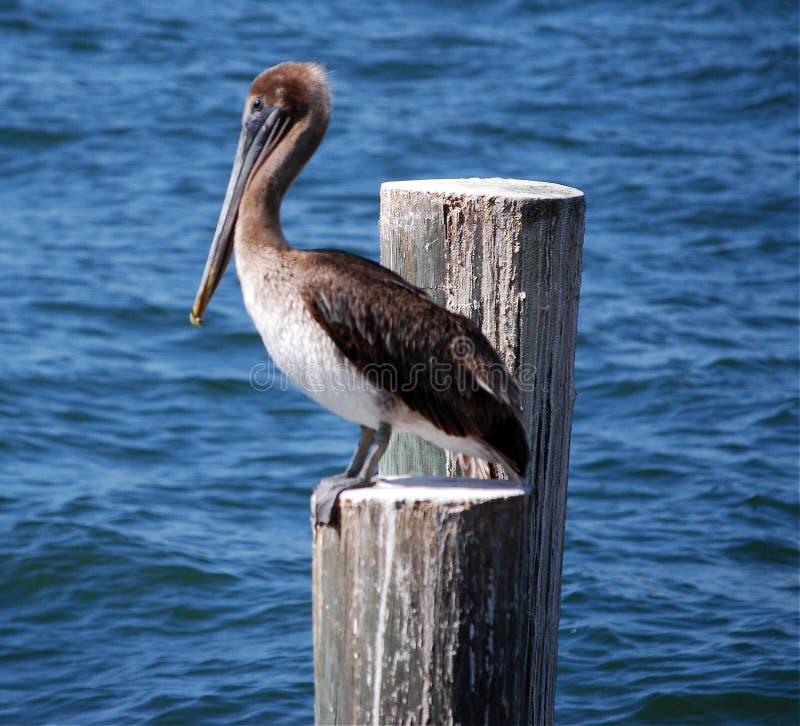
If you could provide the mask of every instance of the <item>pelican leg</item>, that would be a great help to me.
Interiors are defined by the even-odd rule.
[[[391,426],[383,422],[376,431],[363,426],[360,440],[346,473],[322,479],[314,491],[315,507],[314,505],[315,524],[328,524],[338,495],[346,489],[359,488],[371,485],[373,477],[377,471],[378,464],[388,445],[391,434]]]
[[[369,428],[361,425],[361,432],[359,442],[347,469],[345,471],[344,475],[348,477],[353,477],[360,472],[363,466],[370,448],[375,438],[375,430]]]
[[[358,478],[366,482],[360,486],[368,485],[377,472],[379,462],[385,452],[390,440],[392,430],[390,425],[384,422],[380,424],[378,430],[375,432],[368,456],[365,457],[365,461],[359,473]]]

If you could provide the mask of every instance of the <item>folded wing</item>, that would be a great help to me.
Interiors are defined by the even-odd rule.
[[[303,293],[304,301],[316,322],[327,332],[343,355],[375,385],[396,395],[409,407],[448,435],[479,440],[500,456],[502,462],[513,469],[517,475],[523,475],[529,458],[527,437],[520,421],[519,395],[517,385],[496,352],[475,324],[469,319],[438,306],[422,291],[389,270],[366,259],[334,250],[320,250],[307,254],[305,261],[311,267]]]

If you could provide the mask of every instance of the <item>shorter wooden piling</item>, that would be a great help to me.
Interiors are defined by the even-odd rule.
[[[498,480],[404,478],[382,480],[373,488],[346,491],[339,498],[339,525],[315,528],[313,546],[313,611],[317,724],[458,723],[523,723],[525,703],[524,637],[528,605],[523,576],[528,501],[523,489]]]

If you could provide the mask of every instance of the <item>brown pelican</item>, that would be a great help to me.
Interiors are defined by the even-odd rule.
[[[275,364],[314,400],[339,415],[362,426],[359,443],[345,473],[322,480],[315,490],[315,515],[317,523],[328,523],[338,494],[345,489],[370,485],[393,430],[415,433],[441,447],[502,465],[510,477],[521,484],[530,454],[520,418],[517,386],[496,352],[472,321],[436,305],[425,293],[391,271],[363,258],[337,250],[297,250],[288,246],[278,217],[284,194],[322,140],[330,117],[330,95],[324,69],[320,65],[286,62],[266,70],[253,81],[244,106],[241,133],[225,198],[190,318],[198,326],[233,251],[246,308]]]

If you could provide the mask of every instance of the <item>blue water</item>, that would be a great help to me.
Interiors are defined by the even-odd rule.
[[[3,2],[0,11],[0,723],[310,723],[313,706],[308,495],[317,479],[344,466],[358,433],[295,391],[255,391],[248,372],[266,358],[242,306],[234,274],[226,276],[200,332],[186,322],[235,150],[242,99],[252,75],[281,59],[318,59],[329,66],[336,106],[327,139],[286,200],[283,225],[297,246],[334,246],[377,258],[378,189],[384,180],[465,176],[506,176],[554,181],[582,188],[588,200],[556,709],[559,723],[789,724],[798,722],[798,20],[796,3],[681,0],[568,2],[350,3]]]

